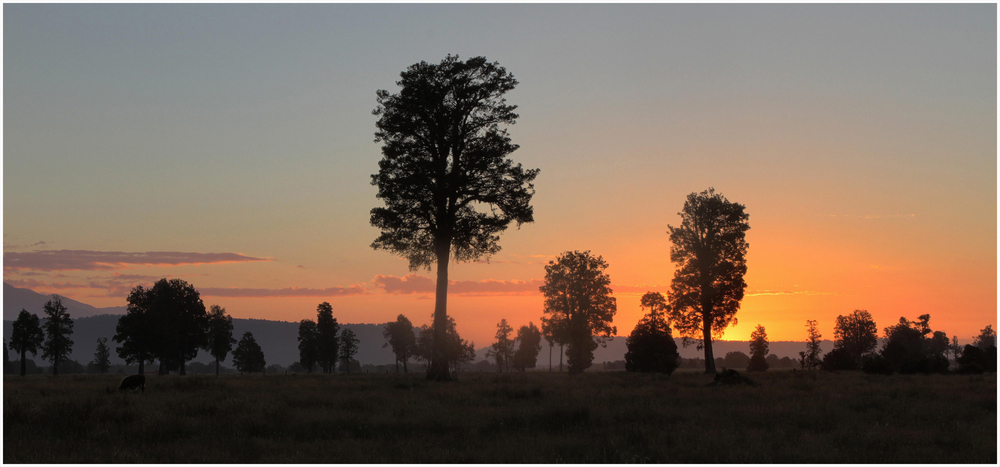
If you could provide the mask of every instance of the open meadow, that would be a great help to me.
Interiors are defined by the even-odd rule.
[[[760,386],[707,386],[711,378],[696,372],[675,372],[671,377],[608,371],[573,376],[556,373],[459,373],[457,382],[427,383],[421,374],[178,376],[148,376],[145,394],[114,393],[121,376],[6,376],[4,380],[4,463],[124,463],[446,463],[450,462],[489,463],[793,463],[997,463],[996,375],[868,375],[858,372],[839,373],[778,371],[752,375]]]

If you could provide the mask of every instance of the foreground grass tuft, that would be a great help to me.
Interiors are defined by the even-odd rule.
[[[771,372],[753,375],[760,387],[733,386],[705,387],[713,378],[695,373],[676,373],[671,377],[610,372],[586,373],[574,377],[543,372],[522,374],[464,373],[453,383],[428,383],[419,375],[289,375],[149,377],[145,394],[114,393],[120,376],[4,377],[4,463],[112,462],[135,463],[449,463],[454,462],[483,463],[707,463],[997,463],[996,376],[918,375],[873,376],[860,373]]]

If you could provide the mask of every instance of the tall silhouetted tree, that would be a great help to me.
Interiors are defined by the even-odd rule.
[[[495,361],[499,372],[509,368],[515,350],[514,343],[510,338],[513,329],[508,323],[506,319],[502,319],[497,325],[497,331],[495,335],[496,341],[487,352],[487,357],[492,357]]]
[[[701,193],[690,193],[680,214],[682,221],[679,227],[668,226],[672,246],[670,252],[672,261],[677,264],[671,288],[670,300],[674,324],[686,344],[690,338],[698,341],[705,352],[706,373],[716,373],[712,344],[712,335],[718,336],[731,324],[737,324],[736,315],[746,287],[743,277],[747,271],[746,258],[748,247],[745,236],[750,227],[744,205],[730,202],[712,188]]]
[[[546,275],[540,290],[544,296],[544,312],[547,316],[542,318],[544,324],[560,333],[568,344],[568,356],[569,372],[573,374],[582,372],[592,364],[594,350],[600,344],[605,345],[607,339],[618,331],[611,323],[617,309],[610,285],[610,277],[604,272],[608,266],[601,256],[593,257],[589,251],[573,251],[564,253],[545,267]]]
[[[20,368],[19,373],[22,377],[26,375],[26,353],[29,352],[36,356],[44,340],[44,334],[41,328],[39,317],[22,309],[13,323],[9,346],[13,350],[19,355],[20,361]]]
[[[257,343],[251,332],[246,332],[238,343],[236,350],[233,351],[233,364],[240,373],[244,373],[263,372],[266,366],[264,354],[261,348]]]
[[[377,93],[378,106],[372,113],[379,117],[374,141],[383,143],[379,173],[372,175],[372,184],[378,187],[377,197],[385,202],[385,206],[371,210],[371,224],[383,231],[371,247],[408,257],[410,270],[437,265],[437,281],[434,323],[436,344],[428,372],[428,379],[449,380],[449,367],[444,348],[447,310],[448,264],[453,254],[455,260],[466,261],[495,254],[500,250],[499,236],[512,221],[519,225],[534,221],[530,201],[534,193],[533,181],[538,173],[537,169],[526,170],[507,157],[519,147],[512,143],[505,127],[516,121],[515,106],[507,105],[503,95],[518,83],[499,63],[489,63],[483,56],[460,61],[457,56],[448,55],[440,64],[417,63],[401,73],[398,95],[381,89]]]
[[[799,353],[802,358],[802,365],[803,369],[815,369],[820,365],[821,341],[821,336],[817,328],[818,324],[817,320],[807,320],[807,350]]]
[[[216,375],[218,376],[220,372],[220,361],[224,360],[233,347],[237,342],[233,337],[233,326],[232,317],[226,314],[225,309],[217,305],[212,305],[208,313],[208,344],[207,348],[215,359]]]
[[[320,364],[324,373],[332,373],[337,362],[339,347],[338,334],[340,327],[337,321],[333,316],[332,307],[328,302],[323,302],[317,306],[317,342],[319,351],[316,362]]]
[[[523,372],[527,368],[535,368],[538,354],[541,348],[541,341],[542,337],[541,332],[533,323],[529,322],[529,325],[520,327],[516,339],[518,343],[517,350],[513,353],[512,366]]]
[[[348,373],[350,372],[350,364],[354,356],[358,351],[359,340],[353,330],[349,329],[344,329],[341,333],[339,340],[340,340],[340,345],[339,354],[341,361],[342,368],[345,368]]]
[[[319,355],[319,344],[317,326],[312,320],[304,319],[300,321],[298,333],[298,346],[300,357],[300,364],[310,373],[317,362]]]
[[[761,325],[757,325],[755,331],[751,333],[750,349],[751,355],[748,367],[748,371],[766,371],[769,366],[766,358],[769,351],[769,345],[765,328]]]
[[[836,319],[834,334],[835,338],[834,345],[834,350],[842,349],[845,354],[850,360],[848,365],[853,369],[857,369],[861,363],[863,358],[875,350],[878,341],[876,325],[870,313],[865,310],[856,310],[847,316],[839,315]]]
[[[60,363],[68,359],[74,342],[69,338],[73,333],[74,323],[60,297],[54,294],[51,299],[44,304],[43,311],[46,315],[43,326],[46,337],[42,345],[42,358],[49,361],[53,364],[53,375],[58,375],[58,367]]]
[[[404,372],[408,373],[407,362],[414,354],[416,343],[416,337],[412,323],[404,315],[400,314],[395,322],[387,323],[383,331],[383,335],[387,342],[382,346],[384,348],[390,345],[395,356],[396,373],[398,373],[399,369],[399,362],[403,363]]]
[[[97,345],[94,356],[94,359],[91,363],[92,367],[100,374],[106,373],[110,367],[110,351],[106,344],[107,342],[107,338],[97,338]]]
[[[655,292],[648,292],[641,297],[640,302],[641,309],[649,311],[640,320],[627,339],[626,343],[628,351],[625,355],[625,365],[626,371],[655,372],[670,374],[678,367],[680,360],[676,344],[673,339],[672,333],[668,319],[669,307],[662,294]]]
[[[157,355],[157,350],[161,345],[162,337],[152,310],[152,289],[145,288],[140,285],[133,288],[127,298],[126,314],[119,318],[113,340],[120,345],[116,350],[117,354],[128,364],[138,364],[138,374],[144,374],[144,363],[153,363]]]

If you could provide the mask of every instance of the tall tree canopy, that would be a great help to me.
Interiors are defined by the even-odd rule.
[[[514,368],[523,372],[526,368],[535,368],[538,354],[541,348],[541,342],[542,338],[541,331],[530,321],[528,325],[520,327],[517,334],[518,347],[513,356],[512,365]]]
[[[233,326],[232,317],[226,314],[225,309],[217,305],[212,305],[208,313],[209,330],[208,337],[207,348],[215,359],[217,377],[220,372],[220,361],[224,360],[233,347],[237,342],[233,337]]]
[[[40,325],[40,320],[38,316],[22,309],[13,323],[12,328],[11,339],[9,345],[11,349],[18,353],[20,361],[20,376],[26,376],[26,353],[30,351],[33,355],[37,354],[44,340],[44,334]]]
[[[677,264],[670,294],[674,325],[685,339],[696,339],[705,350],[706,373],[715,373],[715,360],[712,345],[712,335],[719,336],[730,325],[737,324],[736,315],[746,287],[743,277],[747,271],[746,258],[748,247],[745,236],[749,226],[749,215],[744,212],[745,206],[731,202],[711,188],[701,193],[690,193],[680,214],[682,221],[679,227],[668,226],[672,246],[670,251],[671,261]]]
[[[316,340],[318,353],[317,354],[316,363],[320,364],[324,373],[333,373],[334,368],[338,360],[339,344],[338,334],[340,327],[337,321],[333,316],[332,306],[327,302],[321,302],[317,308]]]
[[[43,359],[50,361],[53,365],[53,375],[58,375],[58,364],[68,359],[74,343],[70,338],[73,333],[74,323],[60,297],[54,294],[51,299],[44,304],[43,311],[46,315],[43,326],[45,333],[45,340],[42,345]]]
[[[834,331],[834,350],[842,349],[848,360],[848,366],[853,369],[859,368],[863,357],[873,352],[877,346],[878,340],[877,335],[878,329],[870,313],[865,310],[856,310],[848,315],[837,315]]]
[[[372,184],[378,187],[377,197],[386,204],[371,210],[371,224],[382,231],[371,247],[406,257],[412,270],[437,264],[437,283],[434,319],[435,341],[428,379],[450,380],[445,344],[447,308],[448,264],[452,254],[458,262],[487,257],[500,251],[499,236],[511,223],[533,222],[533,210],[530,204],[538,169],[525,169],[507,157],[519,147],[509,138],[506,127],[516,121],[515,106],[507,104],[504,95],[518,83],[513,76],[497,63],[478,56],[463,62],[449,54],[440,64],[416,63],[401,73],[398,94],[377,90],[378,107],[372,113],[378,117],[375,142],[383,142],[379,173],[372,175]]]
[[[609,265],[600,256],[594,257],[588,252],[571,251],[564,253],[545,267],[546,272],[544,282],[540,289],[544,297],[544,310],[543,325],[560,333],[563,341],[568,343],[568,356],[569,372],[573,374],[582,372],[592,364],[593,350],[618,331],[611,323],[617,309],[610,285],[610,279],[605,271]]]
[[[310,374],[319,357],[319,347],[317,327],[315,321],[304,319],[300,321],[298,333],[298,346],[300,358],[300,363]]]
[[[679,366],[679,357],[676,344],[673,339],[667,313],[668,305],[663,295],[657,292],[648,292],[640,298],[640,308],[649,310],[637,324],[626,340],[627,350],[625,357],[625,366],[627,371],[671,373]]]
[[[394,322],[387,323],[383,331],[383,335],[387,342],[382,346],[384,348],[390,345],[395,356],[396,372],[399,373],[399,363],[402,362],[404,371],[408,373],[407,361],[414,355],[416,344],[416,338],[412,322],[401,313]]]

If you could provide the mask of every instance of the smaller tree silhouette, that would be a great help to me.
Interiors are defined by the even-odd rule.
[[[107,338],[97,338],[97,345],[94,356],[94,360],[89,365],[100,374],[106,374],[110,366],[110,351],[107,345]]]
[[[824,359],[824,367],[828,369],[858,369],[863,359],[874,351],[878,343],[877,334],[877,327],[870,313],[866,310],[856,310],[848,315],[837,315],[834,330],[834,350],[842,350],[828,360]]]
[[[30,351],[33,355],[37,354],[44,340],[44,335],[40,325],[40,321],[39,317],[22,309],[12,326],[11,340],[9,344],[10,348],[18,354],[20,359],[20,376],[26,376],[26,353]]]
[[[10,348],[20,356],[21,362],[21,376],[25,375],[27,371],[27,366],[25,362],[25,354],[30,351],[32,355],[37,355],[45,338],[38,316],[30,313],[26,309],[21,309],[12,327],[10,335]]]
[[[311,373],[319,357],[319,349],[318,334],[315,321],[304,319],[300,321],[298,333],[298,347],[300,355],[300,363],[307,371],[307,373]]]
[[[626,340],[627,352],[625,356],[625,370],[631,372],[657,372],[670,374],[679,366],[679,357],[668,319],[669,308],[665,299],[659,292],[647,292],[640,300],[640,308],[649,310],[637,324]]]
[[[975,338],[973,345],[983,350],[984,350],[991,346],[996,346],[997,339],[997,335],[992,325],[988,325],[983,329],[981,330],[981,334]]]
[[[323,302],[317,306],[317,343],[318,353],[316,361],[322,366],[324,373],[332,373],[334,367],[338,360],[339,343],[338,342],[338,334],[340,327],[337,321],[333,316],[332,306],[327,302]]]
[[[342,368],[345,368],[347,373],[350,373],[350,365],[354,356],[358,351],[359,340],[353,330],[349,329],[345,329],[341,332],[340,339],[340,343],[339,356],[341,360],[341,364]]]
[[[517,337],[518,347],[513,356],[512,365],[514,368],[523,372],[527,368],[535,368],[538,354],[541,349],[541,343],[542,337],[541,332],[533,323],[529,322],[529,325],[519,328]]]
[[[383,346],[383,348],[390,346],[395,356],[395,360],[396,372],[399,373],[399,363],[402,361],[404,372],[408,373],[407,361],[413,356],[416,349],[416,336],[411,321],[402,314],[399,314],[395,322],[387,323],[383,331],[383,335],[387,342]]]
[[[208,330],[207,349],[215,359],[216,377],[220,372],[220,361],[224,360],[236,342],[232,335],[233,329],[232,317],[227,315],[224,308],[217,305],[212,305],[208,313]]]
[[[68,360],[74,342],[69,337],[73,332],[74,323],[60,297],[54,294],[51,299],[45,303],[43,310],[46,315],[43,326],[46,338],[42,345],[42,358],[53,364],[53,375],[58,375],[58,367],[61,362]]]
[[[762,325],[757,325],[755,330],[751,335],[750,349],[751,355],[748,367],[748,371],[766,371],[769,367],[766,357],[769,351],[769,345],[765,329]]]
[[[475,344],[462,339],[457,331],[455,320],[449,316],[446,320],[445,340],[440,348],[444,348],[450,371],[456,371],[462,365],[474,361],[476,357]],[[433,361],[435,348],[434,343],[435,333],[433,324],[421,326],[417,342],[415,357],[429,364]]]
[[[266,366],[264,354],[261,348],[255,340],[251,332],[247,331],[243,336],[238,343],[237,349],[233,351],[233,364],[242,376],[243,373],[263,372]]]
[[[821,362],[820,357],[821,350],[820,346],[822,337],[817,328],[818,324],[817,320],[807,320],[807,348],[805,352],[799,352],[802,359],[802,365],[803,369],[813,369],[818,368]]]
[[[501,372],[505,369],[509,370],[510,363],[513,357],[514,351],[514,343],[509,337],[513,329],[508,323],[506,319],[502,319],[497,325],[497,331],[495,335],[496,341],[487,352],[487,358],[492,357],[495,361],[498,371]]]
[[[750,363],[750,357],[741,351],[731,351],[726,353],[725,357],[723,358],[724,364],[728,369],[743,368],[747,368]]]

